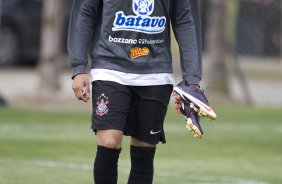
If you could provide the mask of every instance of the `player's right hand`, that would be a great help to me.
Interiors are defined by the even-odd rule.
[[[79,74],[75,76],[73,80],[72,88],[75,95],[78,100],[81,100],[85,102],[88,102],[90,98],[90,83],[89,78],[87,74]]]

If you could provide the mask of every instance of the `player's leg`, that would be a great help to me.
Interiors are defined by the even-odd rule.
[[[92,128],[96,133],[97,147],[97,151],[95,160],[94,165],[94,180],[95,184],[117,184],[117,176],[118,160],[121,149],[123,133],[123,130],[130,107],[131,96],[129,90],[124,86],[113,82],[103,81],[95,81],[92,85],[93,115],[92,113]]]
[[[131,145],[137,147],[150,147],[154,148],[157,146],[155,144],[151,144],[137,139],[133,137],[131,137]]]
[[[147,143],[145,142],[132,137],[131,140],[130,152],[131,164],[131,168],[129,177],[128,182],[128,184],[142,183],[147,184],[151,184],[153,180],[154,170],[154,159],[156,147],[156,145]]]
[[[128,184],[142,183],[146,184],[150,184],[153,182],[154,166],[154,159],[156,148],[156,144],[160,141],[165,143],[165,136],[163,128],[163,124],[172,89],[172,85],[165,85],[163,86],[135,87],[134,88],[137,97],[132,104],[132,110],[129,115],[129,118],[125,130],[125,134],[131,136],[131,146],[130,150],[131,156],[131,169]]]
[[[97,130],[96,138],[97,144],[98,145],[114,149],[120,149],[122,145],[123,132],[119,130],[115,130],[109,129],[111,130]]]
[[[121,149],[122,142],[123,132],[118,130],[97,130],[96,141],[97,139],[97,149],[96,156],[94,164],[94,178],[95,184],[101,184],[105,183],[110,184],[115,184],[117,183],[118,169],[118,160]]]

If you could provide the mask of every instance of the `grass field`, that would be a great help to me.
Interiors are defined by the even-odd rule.
[[[282,109],[270,109],[250,108],[245,106],[223,105],[214,107],[219,117],[217,121],[210,122],[203,120],[202,124],[205,131],[204,139],[199,140],[195,139],[185,130],[183,118],[174,114],[171,107],[165,122],[167,133],[167,144],[158,146],[155,162],[155,184],[188,184],[192,183],[207,184],[251,184],[282,183]],[[87,184],[92,183],[92,165],[95,153],[95,138],[90,129],[90,113],[74,112],[61,112],[43,111],[32,109],[9,108],[0,108],[0,184]],[[129,148],[128,144],[129,140],[126,137],[119,163],[119,184],[125,184],[130,166],[128,157]]]

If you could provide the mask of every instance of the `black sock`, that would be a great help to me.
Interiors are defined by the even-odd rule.
[[[94,183],[97,184],[116,184],[117,182],[118,175],[117,172],[118,164],[118,160],[121,149],[116,149],[108,148],[101,146],[98,145],[97,147],[97,151],[95,160],[94,165],[94,172],[93,170],[94,176]]]
[[[128,182],[128,184],[152,184],[153,180],[154,168],[153,162],[156,148],[148,147],[140,147],[132,146],[132,144],[130,148],[131,160],[131,168],[129,177]]]

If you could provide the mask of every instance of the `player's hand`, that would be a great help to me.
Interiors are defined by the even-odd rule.
[[[180,114],[181,114],[181,103],[183,103],[182,99],[177,93],[173,92],[172,95],[174,98],[174,107],[177,113]]]
[[[177,93],[173,92],[172,95],[174,98],[174,107],[177,113],[180,114],[182,113],[182,106],[181,106],[183,102],[183,100]],[[194,84],[190,85],[190,86],[200,89],[199,85]]]
[[[87,103],[90,98],[90,83],[89,78],[87,74],[79,74],[75,76],[73,80],[72,88],[75,95],[78,100],[81,100]]]

